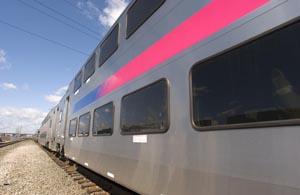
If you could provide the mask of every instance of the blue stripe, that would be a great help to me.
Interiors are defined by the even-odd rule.
[[[98,88],[96,88],[87,95],[81,99],[76,103],[74,107],[73,112],[74,113],[78,111],[88,105],[92,103],[97,100],[97,96]]]

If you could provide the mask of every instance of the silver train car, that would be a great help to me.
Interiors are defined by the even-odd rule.
[[[64,153],[66,157],[107,178],[131,190],[141,194],[176,195],[300,195],[300,189],[300,67],[300,0],[134,0],[126,9],[94,51],[70,84],[67,92],[58,105],[52,109],[40,129],[39,142],[52,150]]]

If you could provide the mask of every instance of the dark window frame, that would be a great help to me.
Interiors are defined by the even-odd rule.
[[[154,81],[149,84],[148,84],[122,96],[121,100],[120,109],[120,119],[119,123],[120,127],[120,134],[123,136],[143,135],[158,134],[162,134],[167,133],[170,128],[170,123],[171,125],[170,118],[170,83],[168,79],[166,78],[162,78]],[[159,82],[161,81],[166,81],[167,87],[167,98],[166,96],[167,102],[167,110],[166,108],[167,114],[167,121],[166,128],[164,131],[158,132],[147,132],[133,133],[123,132],[122,127],[121,112],[122,114],[122,103],[123,99],[130,95],[131,95],[140,91],[146,88]]]
[[[76,93],[81,87],[82,86],[83,74],[82,72],[84,71],[80,70],[76,75],[74,79],[74,88],[73,93]],[[80,76],[81,77],[80,84],[80,85],[76,87],[77,76],[78,78]]]
[[[101,43],[100,48],[99,63],[98,67],[100,67],[108,60],[109,60],[112,55],[117,51],[119,47],[120,37],[120,25],[121,24],[117,23],[110,29],[112,29],[109,33]],[[113,33],[115,29],[116,27],[117,29],[117,45],[116,47],[106,59],[102,62],[101,63],[102,49],[103,44],[108,40]]]
[[[91,78],[95,72],[96,66],[96,56],[94,52],[93,55],[89,58],[87,62],[84,66],[84,72],[83,79],[85,83],[89,78]],[[89,66],[91,62],[92,64],[92,60],[94,62],[93,65],[93,70],[88,77],[87,75],[86,77],[86,71],[87,73],[86,69],[88,68],[88,64]]]
[[[195,66],[200,65],[208,61],[229,53],[234,50],[240,48],[258,40],[274,33],[292,25],[300,21],[299,20],[295,21],[293,21],[295,20],[282,24],[271,30],[263,33],[254,37],[251,39],[244,41],[239,44],[229,48],[225,50],[203,59],[193,64],[189,71],[189,86],[190,108],[190,121],[193,128],[195,130],[199,132],[216,131],[239,130],[255,128],[279,127],[282,126],[291,126],[300,125],[300,119],[288,119],[282,120],[266,121],[246,123],[233,124],[221,125],[202,127],[197,126],[194,119],[193,110],[194,112],[193,103],[193,92],[192,75],[192,71]]]
[[[137,1],[138,0],[134,0],[136,1],[131,5],[126,14],[126,32],[125,32],[126,34],[125,38],[128,39],[142,26],[145,22],[155,14],[157,10],[161,8],[162,6],[166,1],[167,0],[162,0],[162,1],[158,6],[157,8],[153,10],[153,11],[148,17],[144,18],[140,24],[136,26],[134,30],[133,31],[129,33],[127,29],[128,29],[128,11],[129,13],[131,9],[136,5]]]
[[[92,136],[96,137],[103,136],[112,136],[114,132],[114,130],[115,124],[114,126],[115,118],[115,106],[112,100],[111,102],[109,102],[103,105],[98,107],[95,110],[94,108],[93,115],[93,120],[92,124],[93,122],[92,129]],[[113,118],[112,119],[112,130],[110,134],[103,134],[97,135],[99,134],[94,134],[93,132],[95,121],[95,114],[96,110],[103,108],[105,106],[110,105],[108,104],[112,104],[113,113],[112,114]]]
[[[72,119],[69,121],[69,126],[68,133],[69,137],[76,137],[77,136],[78,126],[78,118],[77,117]],[[76,128],[74,132],[74,136],[73,133],[71,136],[70,132],[71,122],[75,120],[76,122]]]
[[[91,124],[92,117],[91,112],[87,112],[83,114],[78,117],[77,132],[78,137],[89,137],[90,134]],[[88,133],[86,136],[85,134],[81,135],[80,130],[80,118],[86,115],[90,114],[88,115],[90,115],[88,126]]]

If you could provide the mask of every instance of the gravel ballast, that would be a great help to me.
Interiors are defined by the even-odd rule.
[[[46,194],[53,195],[57,194],[62,195],[67,194],[69,195],[86,194],[86,191],[82,190],[79,184],[73,181],[71,177],[52,160],[37,144],[32,141],[23,141],[23,142],[2,148],[0,148],[0,194],[20,194],[24,195],[41,194]]]

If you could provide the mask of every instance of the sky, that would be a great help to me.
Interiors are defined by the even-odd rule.
[[[65,92],[68,85],[78,71],[101,40],[105,34],[126,7],[130,0],[2,0],[0,8],[0,132],[8,132],[13,133],[17,131],[24,133],[34,133],[46,115],[53,106],[57,104]]]

